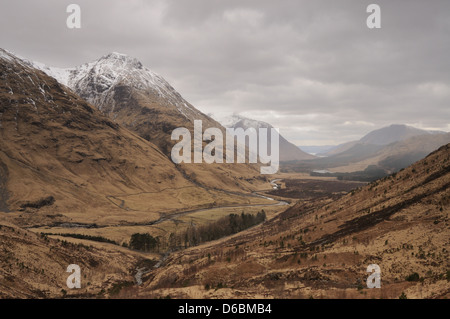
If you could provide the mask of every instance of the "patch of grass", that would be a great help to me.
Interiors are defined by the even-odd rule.
[[[111,296],[118,295],[123,288],[133,286],[134,283],[130,281],[120,281],[122,282],[114,283],[113,285],[108,291],[108,292]]]

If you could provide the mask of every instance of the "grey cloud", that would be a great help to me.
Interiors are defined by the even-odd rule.
[[[67,0],[21,1],[3,0],[0,5],[0,34],[1,46],[25,57],[56,66],[72,66],[93,60],[111,51],[119,51],[136,57],[153,70],[163,76],[191,103],[206,113],[245,112],[246,116],[268,121],[280,128],[287,138],[299,144],[341,142],[360,136],[371,130],[393,123],[408,123],[423,127],[450,130],[450,59],[446,58],[450,50],[450,23],[448,17],[450,1],[376,1],[382,8],[382,29],[370,31],[365,25],[367,5],[374,1],[347,0],[343,1],[324,0],[314,1],[233,0],[145,1],[107,1]],[[82,7],[82,30],[68,30],[65,26],[65,6],[74,2]]]

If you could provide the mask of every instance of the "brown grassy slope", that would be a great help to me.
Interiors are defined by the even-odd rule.
[[[349,172],[363,170],[370,165],[377,165],[389,171],[395,171],[399,169],[395,166],[401,165],[405,166],[412,161],[414,161],[422,158],[437,148],[450,142],[450,133],[445,134],[428,134],[416,136],[394,143],[385,147],[368,159],[346,165],[332,168],[332,171],[339,172]]]
[[[64,213],[76,211],[81,212],[90,212],[101,209],[124,214],[122,210],[108,200],[106,195],[144,192],[156,192],[166,188],[175,187],[194,186],[176,169],[174,164],[152,144],[107,119],[101,113],[61,85],[57,81],[41,72],[22,64],[20,60],[11,57],[10,59],[0,59],[0,180],[2,204],[8,203],[9,210],[32,210],[39,207],[41,211]]]
[[[144,289],[127,292],[129,296],[209,297],[213,298],[228,297],[239,298],[243,297],[322,298],[398,298],[403,291],[410,298],[448,298],[450,293],[449,274],[449,226],[450,143],[420,161],[396,174],[368,185],[337,200],[303,201],[262,225],[228,239],[193,248],[170,256],[165,266],[149,275]],[[366,289],[367,266],[374,263],[381,267],[382,289]],[[415,273],[419,274],[419,281],[409,281],[405,278]]]
[[[178,141],[171,141],[172,131],[176,128],[183,127],[189,129],[193,140],[194,120],[202,120],[203,130],[212,127],[221,129],[225,138],[225,128],[215,120],[199,111],[192,105],[183,99],[179,93],[172,89],[177,98],[177,102],[185,106],[180,110],[174,101],[159,94],[157,90],[149,89],[133,80],[125,79],[124,81],[117,83],[105,90],[94,85],[86,86],[75,85],[73,90],[82,97],[89,97],[93,104],[112,120],[156,145],[166,156],[170,157],[172,148]],[[258,164],[189,164],[182,166],[181,172],[196,183],[203,186],[238,191],[247,190],[254,190],[267,181],[261,176]],[[129,77],[133,77],[133,69],[129,69]],[[100,81],[102,79],[92,79]]]
[[[80,244],[73,244],[45,237],[2,222],[0,226],[0,299],[9,298],[60,298],[64,297],[93,298],[108,296],[114,286],[121,282],[133,283],[134,279],[132,275],[135,270],[129,267],[142,259],[137,255],[126,254],[116,250],[100,249]],[[68,289],[66,282],[69,275],[66,271],[69,264],[77,264],[81,271],[81,289]]]

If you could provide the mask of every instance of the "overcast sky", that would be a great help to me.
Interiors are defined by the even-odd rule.
[[[129,0],[115,1],[46,0],[40,1],[0,0],[0,46],[21,56],[53,66],[70,67],[94,60],[107,53],[116,51],[136,57],[145,65],[162,76],[191,103],[203,112],[224,116],[235,112],[251,118],[266,121],[279,128],[282,134],[297,145],[316,145],[335,144],[357,139],[372,130],[395,123],[409,124],[420,128],[450,130],[450,1],[351,0],[345,1],[257,0],[253,1],[207,0],[147,1]],[[81,29],[68,29],[66,8],[71,2],[81,6]],[[381,29],[368,29],[366,8],[372,2],[381,6]]]

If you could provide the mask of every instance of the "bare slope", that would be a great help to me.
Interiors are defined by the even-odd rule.
[[[91,103],[112,120],[134,132],[143,138],[155,144],[166,156],[170,157],[172,146],[177,142],[171,140],[171,133],[175,128],[184,127],[189,129],[193,135],[194,120],[202,120],[203,130],[209,127],[219,127],[224,133],[224,128],[217,122],[197,109],[183,98],[166,80],[146,67],[138,60],[127,55],[114,52],[106,55],[95,61],[70,69],[56,69],[39,65],[40,68],[69,87],[77,94]],[[238,165],[228,164],[214,165],[181,165],[181,172],[197,183],[210,187],[221,188],[232,190],[255,190],[255,184],[260,183],[258,166],[242,164]]]
[[[100,249],[82,244],[72,244],[61,240],[57,240],[22,229],[10,224],[0,222],[0,275],[0,299],[11,298],[61,298],[65,297],[86,298],[96,298],[113,295],[117,285],[129,285],[134,283],[132,266],[143,259],[136,254],[134,255],[116,250]],[[70,274],[65,271],[70,264],[77,264],[81,270],[81,289],[69,289],[65,283]]]
[[[42,72],[32,68],[5,51],[0,51],[0,176],[1,202],[4,210],[5,202],[10,210],[34,211],[38,209],[42,215],[46,212],[69,213],[100,213],[106,211],[110,214],[123,214],[124,210],[111,203],[106,195],[146,192],[156,192],[169,188],[194,186],[157,147],[127,130],[103,116],[100,112],[53,79]],[[32,213],[27,218],[34,218]]]
[[[447,144],[420,161],[400,172],[359,189],[337,200],[301,201],[295,206],[260,226],[228,239],[215,242],[172,255],[165,266],[148,275],[145,290],[133,292],[137,296],[207,297],[260,298],[264,297],[337,298],[397,298],[403,293],[409,298],[448,298],[450,294],[449,256],[450,244],[448,236],[449,229],[450,144]],[[378,264],[381,269],[381,289],[366,289],[366,280],[369,275],[366,271],[368,264]]]

